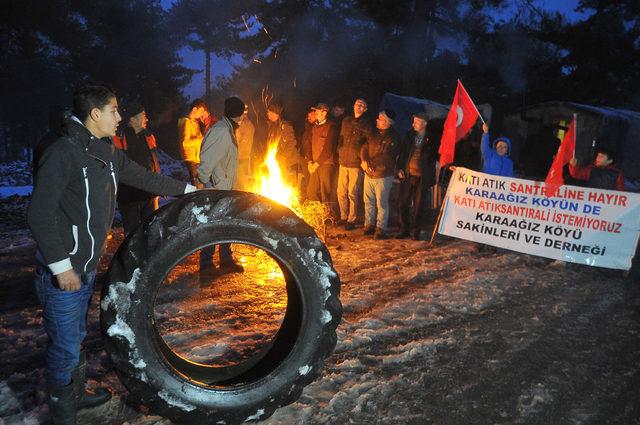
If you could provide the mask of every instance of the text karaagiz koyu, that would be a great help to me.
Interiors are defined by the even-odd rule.
[[[453,221],[453,227],[461,233],[450,235],[524,252],[572,261],[576,259],[574,254],[603,257],[607,254],[608,238],[592,237],[596,234],[616,235],[623,231],[623,223],[610,214],[611,210],[623,210],[629,206],[629,195],[619,192],[594,190],[563,185],[552,197],[546,197],[544,183],[492,176],[458,168],[452,179],[447,201],[454,207],[466,210],[467,214],[458,214]],[[540,247],[547,251],[552,250],[558,251],[555,256],[539,252],[531,252],[530,247]],[[445,221],[451,221],[449,217],[441,223],[441,233],[448,234]],[[584,232],[589,232],[589,238],[584,238]],[[579,262],[591,262],[580,258]]]

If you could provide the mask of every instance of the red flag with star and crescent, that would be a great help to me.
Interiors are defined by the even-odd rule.
[[[440,156],[440,164],[443,166],[453,162],[455,153],[455,144],[466,135],[467,135],[474,125],[480,115],[475,105],[459,80],[458,79],[457,87],[451,107],[445,122],[439,150]]]
[[[563,175],[563,167],[574,157],[576,142],[576,128],[577,116],[575,113],[568,129],[563,138],[563,139],[545,180],[546,194],[547,196],[551,196],[564,184]]]

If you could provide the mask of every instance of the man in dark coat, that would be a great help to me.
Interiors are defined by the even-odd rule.
[[[339,167],[337,193],[340,212],[340,224],[344,224],[346,230],[352,230],[355,226],[357,212],[361,205],[362,199],[363,171],[361,167],[360,150],[372,135],[372,125],[365,115],[367,104],[364,99],[358,98],[354,104],[354,117],[346,116],[342,122],[338,146],[338,157]]]
[[[398,210],[400,222],[400,229],[399,238],[405,238],[410,235],[418,241],[420,234],[422,205],[429,204],[429,188],[436,183],[436,165],[439,140],[428,130],[428,119],[426,113],[422,112],[413,115],[412,129],[407,132],[401,145],[399,158],[397,175],[401,182],[398,203]]]
[[[282,119],[283,105],[277,102],[271,102],[267,109],[267,122],[268,126],[267,143],[268,148],[273,143],[277,143],[277,148],[276,159],[281,170],[283,176],[290,186],[297,187],[298,173],[298,165],[307,163],[303,160],[299,152],[294,130],[291,123]]]
[[[387,229],[389,214],[389,200],[395,172],[399,142],[399,136],[394,128],[395,114],[394,110],[387,109],[380,112],[376,121],[376,127],[367,143],[361,147],[361,166],[365,173],[364,182],[364,196],[365,212],[364,235],[373,235],[377,239],[388,239]]]
[[[307,190],[307,198],[311,200],[319,201],[328,205],[334,213],[336,209],[332,202],[332,175],[336,160],[336,149],[338,132],[333,121],[328,119],[328,106],[322,102],[315,106],[316,114],[316,122],[311,129],[311,134],[306,146],[303,147],[303,154],[307,161],[307,167],[310,174]]]
[[[193,186],[150,172],[129,159],[123,152],[115,148],[109,139],[114,136],[120,118],[116,96],[107,88],[102,86],[86,86],[75,92],[73,103],[73,116],[66,124],[64,134],[44,151],[38,163],[38,170],[27,218],[28,224],[37,244],[36,293],[43,307],[43,324],[49,339],[46,356],[46,377],[49,394],[49,410],[53,424],[76,424],[76,410],[105,402],[111,396],[107,393],[93,395],[85,393],[84,362],[81,344],[86,334],[87,313],[92,295],[97,266],[111,226],[114,213],[118,183],[122,182],[146,191],[166,195],[177,195],[195,190]]]
[[[157,174],[161,173],[159,162],[157,156],[157,150],[155,136],[147,130],[148,118],[144,107],[137,103],[131,103],[124,111],[126,124],[120,133],[114,137],[114,144],[125,152],[128,158],[152,172]],[[125,235],[130,234],[141,222],[158,208],[158,197],[154,194],[138,189],[129,185],[124,184],[119,187],[117,200],[119,209],[122,216],[123,226]]]

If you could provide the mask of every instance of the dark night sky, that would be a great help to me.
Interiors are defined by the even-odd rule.
[[[184,93],[191,98],[203,95],[204,89],[204,54],[198,51],[194,51],[189,48],[183,48],[180,52],[184,65],[192,69],[201,71],[193,76],[191,83],[185,87]],[[533,0],[532,4],[539,9],[551,11],[558,11],[570,20],[575,20],[583,18],[586,15],[575,12],[579,0]],[[214,58],[212,61],[212,80],[219,76],[229,76],[233,69],[228,61]],[[507,20],[512,16],[517,5],[523,4],[521,0],[511,0],[513,7],[498,11],[494,15],[497,20]],[[162,5],[166,10],[173,4],[174,0],[161,0]]]

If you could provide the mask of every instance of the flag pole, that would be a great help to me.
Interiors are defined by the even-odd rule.
[[[575,153],[577,142],[577,113],[575,113],[573,114],[574,126],[574,134],[575,140],[573,144],[573,153],[572,158],[575,159]]]
[[[433,230],[432,233],[428,246],[429,248],[432,247],[441,219],[443,213],[444,205],[446,201],[446,197],[442,203],[440,208],[438,217]]]
[[[428,246],[429,248],[432,247],[437,231],[438,228],[442,217],[445,204],[448,198],[447,194],[448,196],[449,189],[451,185],[451,178],[453,178],[453,171],[450,179],[448,187],[444,197],[441,205],[436,223],[432,232],[432,233]],[[446,169],[450,167],[448,165],[444,167],[443,168],[446,174]]]

